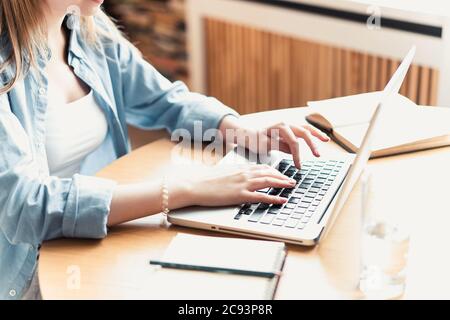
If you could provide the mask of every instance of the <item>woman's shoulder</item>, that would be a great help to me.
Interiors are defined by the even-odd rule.
[[[121,60],[125,56],[134,53],[140,54],[138,50],[122,33],[111,19],[107,15],[102,12],[102,13],[94,17],[95,26],[97,30],[97,34],[98,40],[104,51],[105,55],[111,57]]]

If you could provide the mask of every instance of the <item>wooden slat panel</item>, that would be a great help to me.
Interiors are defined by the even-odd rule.
[[[379,90],[377,83],[377,71],[378,69],[377,58],[373,56],[369,56],[369,60],[368,83],[368,91],[374,91]]]
[[[312,100],[323,99],[383,89],[398,66],[400,61],[350,50],[267,32],[210,18],[205,20],[205,46],[207,62],[206,74],[208,94],[214,96],[233,107],[243,114],[291,106],[301,106]],[[439,72],[423,66],[413,65],[401,89],[401,93],[417,103],[427,105],[435,105],[437,100]]]
[[[419,76],[419,67],[415,65],[412,65],[409,74],[409,81],[407,93],[406,95],[413,101],[417,101],[418,96]]]
[[[360,72],[360,83],[359,87],[360,91],[358,92],[367,92],[368,90],[369,80],[368,73],[369,67],[368,54],[362,52],[361,57],[361,64],[359,72]]]
[[[339,48],[332,48],[332,52],[331,55],[333,72],[332,77],[332,96],[338,96],[342,95],[343,90],[342,85],[342,81],[341,81],[343,74],[342,76],[343,71],[342,66],[342,50]]]
[[[429,99],[430,73],[430,69],[425,67],[421,67],[421,75],[420,79],[419,92],[418,103],[422,105],[426,105],[429,103]]]
[[[438,89],[439,75],[439,71],[437,70],[432,70],[430,85],[430,99],[428,104],[431,106],[436,106],[437,104],[437,95]]]

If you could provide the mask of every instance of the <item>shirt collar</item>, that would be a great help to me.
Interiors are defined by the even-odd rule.
[[[73,15],[68,15],[64,20],[63,24],[66,26],[69,37],[68,50],[68,60],[70,65],[73,55],[81,59],[85,58],[83,50],[80,45],[79,40],[79,35],[80,26],[79,21],[77,17]],[[52,54],[50,48],[46,47],[43,52],[39,51],[36,52],[37,63],[40,68],[45,68],[46,64],[51,58]],[[25,53],[25,63],[29,65],[29,56]]]
[[[74,15],[68,15],[64,21],[65,25],[67,28],[69,35],[69,45],[68,43],[69,58],[70,60],[70,55],[72,54],[81,59],[85,58],[84,53],[84,51],[81,46],[79,41],[79,37],[80,27],[79,18]]]

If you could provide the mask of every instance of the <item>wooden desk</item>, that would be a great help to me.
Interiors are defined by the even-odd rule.
[[[404,215],[412,231],[410,247],[409,268],[405,298],[450,298],[450,260],[448,252],[450,241],[450,187],[450,147],[381,159],[371,161],[369,166],[374,178],[374,205],[380,211]],[[166,247],[177,232],[222,236],[222,234],[164,225],[160,214],[113,228],[105,239],[100,241],[88,240],[66,239],[47,242],[43,244],[40,257],[39,276],[43,299],[140,299],[150,297],[149,293],[157,291],[147,280],[150,269],[148,259],[163,253]],[[329,235],[322,244],[312,249],[290,245],[284,272],[276,294],[276,299],[351,299],[360,297],[357,290],[358,263],[360,190],[358,185],[352,193],[345,207]],[[115,162],[100,172],[98,176],[107,177],[123,183],[142,180],[156,176],[168,168],[174,144],[167,139],[160,139],[139,149]],[[306,109],[299,108],[256,114],[246,117],[247,123],[261,126],[285,119],[302,123]],[[323,153],[343,152],[333,142],[322,146]]]

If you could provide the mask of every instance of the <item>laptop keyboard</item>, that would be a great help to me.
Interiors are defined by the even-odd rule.
[[[279,164],[277,168],[283,174],[298,181],[294,188],[268,188],[257,191],[288,198],[288,202],[284,204],[271,205],[264,203],[250,204],[248,203],[243,205],[234,219],[239,220],[245,220],[251,222],[280,227],[304,229],[313,216],[317,213],[317,208],[339,173],[343,168],[344,162],[335,160],[321,161],[307,161],[303,162],[300,171],[296,168],[291,160],[284,159]]]

